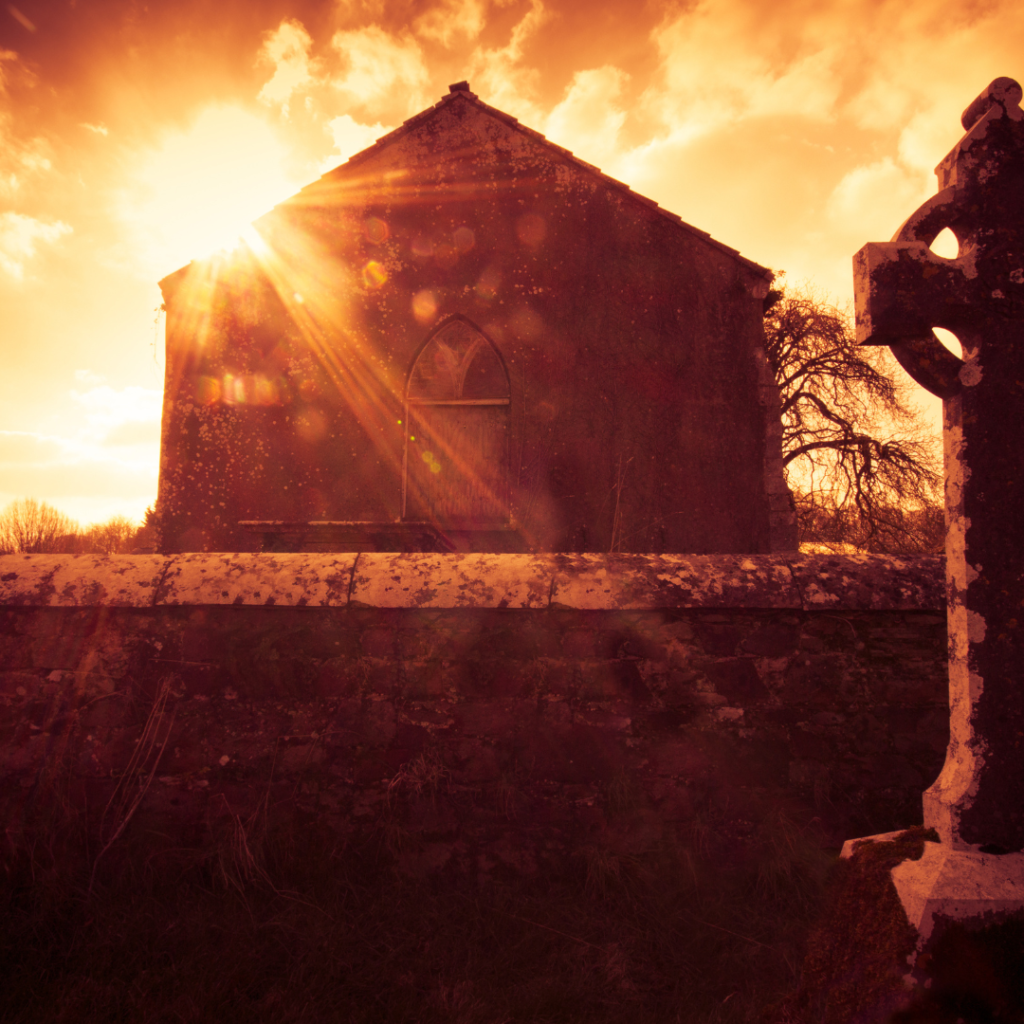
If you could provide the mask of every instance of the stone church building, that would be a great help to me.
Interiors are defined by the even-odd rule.
[[[795,528],[781,463],[778,400],[763,353],[762,306],[772,274],[483,102],[460,82],[443,99],[262,217],[248,243],[232,253],[192,263],[161,281],[167,314],[166,371],[158,507],[162,550],[370,550],[764,552],[795,547]]]

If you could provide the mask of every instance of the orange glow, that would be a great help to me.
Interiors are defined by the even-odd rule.
[[[311,238],[282,222],[272,242],[265,242],[261,251],[250,250],[254,262],[253,273],[268,280],[334,389],[361,424],[368,437],[376,439],[381,453],[397,472],[399,466],[386,441],[395,417],[389,402],[391,396],[401,392],[402,383],[391,378],[386,368],[373,358],[352,333],[352,320],[348,303],[357,286],[355,281],[338,279],[338,269],[324,253],[310,252]],[[315,403],[319,397],[319,387],[314,380],[304,380],[298,389],[303,404],[292,421],[297,436],[310,443],[320,440],[327,434],[328,420]],[[360,284],[374,290],[383,287],[389,278],[381,262],[370,260],[359,275]],[[386,238],[386,224],[374,217],[377,237]],[[233,262],[235,275],[244,270],[244,260],[240,253]],[[256,378],[244,394],[260,395]],[[267,395],[273,382],[266,381]],[[202,316],[197,309],[192,315]]]
[[[163,337],[155,280],[218,249],[265,271],[325,366],[368,422],[393,430],[396,411],[379,405],[383,371],[362,353],[347,318],[345,293],[389,289],[401,263],[431,260],[439,271],[454,267],[485,242],[455,215],[446,230],[413,239],[398,253],[386,207],[359,227],[370,250],[348,280],[325,280],[290,269],[306,258],[296,238],[264,239],[248,227],[252,220],[444,96],[451,81],[466,77],[475,94],[746,256],[817,286],[843,304],[852,296],[850,256],[868,240],[885,240],[936,186],[932,169],[960,136],[959,114],[996,74],[1024,79],[1024,23],[1013,0],[966,6],[953,16],[940,0],[859,0],[833,5],[711,0],[688,4],[530,0],[512,6],[425,0],[412,16],[400,5],[331,4],[316,19],[298,7],[283,17],[229,5],[170,4],[155,10],[105,2],[62,5],[59,26],[19,1],[8,12],[0,69],[0,302],[3,310],[4,375],[0,382],[0,503],[32,494],[89,521],[93,509],[137,515],[155,498],[156,422],[144,484],[111,468],[124,465],[116,428],[83,447],[96,428],[69,394],[76,372],[90,374],[115,394],[163,388]],[[216,260],[189,273],[174,328],[207,345],[213,342],[209,296],[220,272]],[[513,243],[543,252],[549,225],[536,215],[522,182],[476,182],[453,189],[450,178],[437,189],[468,204],[481,191],[516,186],[522,202]],[[240,381],[204,381],[196,402],[283,402],[281,381],[258,382],[239,370]],[[509,303],[512,282],[488,270],[475,283],[477,299]],[[387,183],[393,202],[437,202],[431,190],[405,187],[400,172]],[[539,337],[545,326],[512,305],[507,333]],[[442,292],[412,299],[417,324],[433,324]],[[40,439],[38,456],[17,447],[26,436]],[[67,455],[52,456],[51,437]]]
[[[142,236],[139,246],[149,264],[165,272],[192,259],[207,257],[218,250],[232,250],[242,238],[257,253],[265,245],[250,222],[295,191],[297,183],[286,176],[283,169],[287,151],[266,121],[237,107],[208,107],[200,113],[186,131],[168,131],[159,146],[142,154],[134,170],[135,186],[122,197],[122,215]]]

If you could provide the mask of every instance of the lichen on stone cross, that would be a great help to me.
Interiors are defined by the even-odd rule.
[[[1024,117],[1021,86],[1010,78],[998,78],[966,109],[961,120],[967,133],[938,166],[939,192],[908,219],[890,243],[869,243],[853,257],[858,341],[890,346],[902,366],[919,383],[944,399],[944,433],[951,736],[944,769],[924,797],[925,819],[953,849],[999,854],[1024,850]],[[960,242],[956,259],[941,258],[928,247],[947,226]],[[958,337],[964,353],[960,360],[939,343],[932,328],[946,328]]]

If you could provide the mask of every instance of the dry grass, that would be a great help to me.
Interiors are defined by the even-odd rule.
[[[288,820],[265,800],[251,816],[225,815],[222,831],[187,849],[145,832],[138,816],[90,862],[82,822],[69,813],[60,828],[50,822],[49,844],[8,835],[0,930],[0,1022],[18,1022],[291,1022],[511,1024],[515,1022],[683,1022],[729,1024],[752,1021],[794,981],[803,941],[820,896],[826,858],[819,840],[770,810],[754,823],[743,858],[728,856],[731,840],[706,819],[692,841],[660,841],[646,848],[617,839],[582,838],[570,855],[542,861],[539,871],[480,870],[474,857],[453,858],[442,868],[414,879],[400,870],[403,857],[422,852],[432,838],[407,826],[400,813],[403,794],[440,805],[452,799],[443,765],[428,756],[401,769],[376,829],[342,838],[311,821]],[[628,794],[613,787],[610,796],[628,827]]]

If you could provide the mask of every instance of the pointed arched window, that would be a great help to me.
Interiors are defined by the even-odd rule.
[[[488,528],[508,525],[510,511],[509,478],[510,392],[508,375],[498,349],[474,324],[459,316],[444,323],[427,341],[412,364],[406,391],[407,428],[405,490],[405,518],[415,520],[427,520],[452,528]]]

